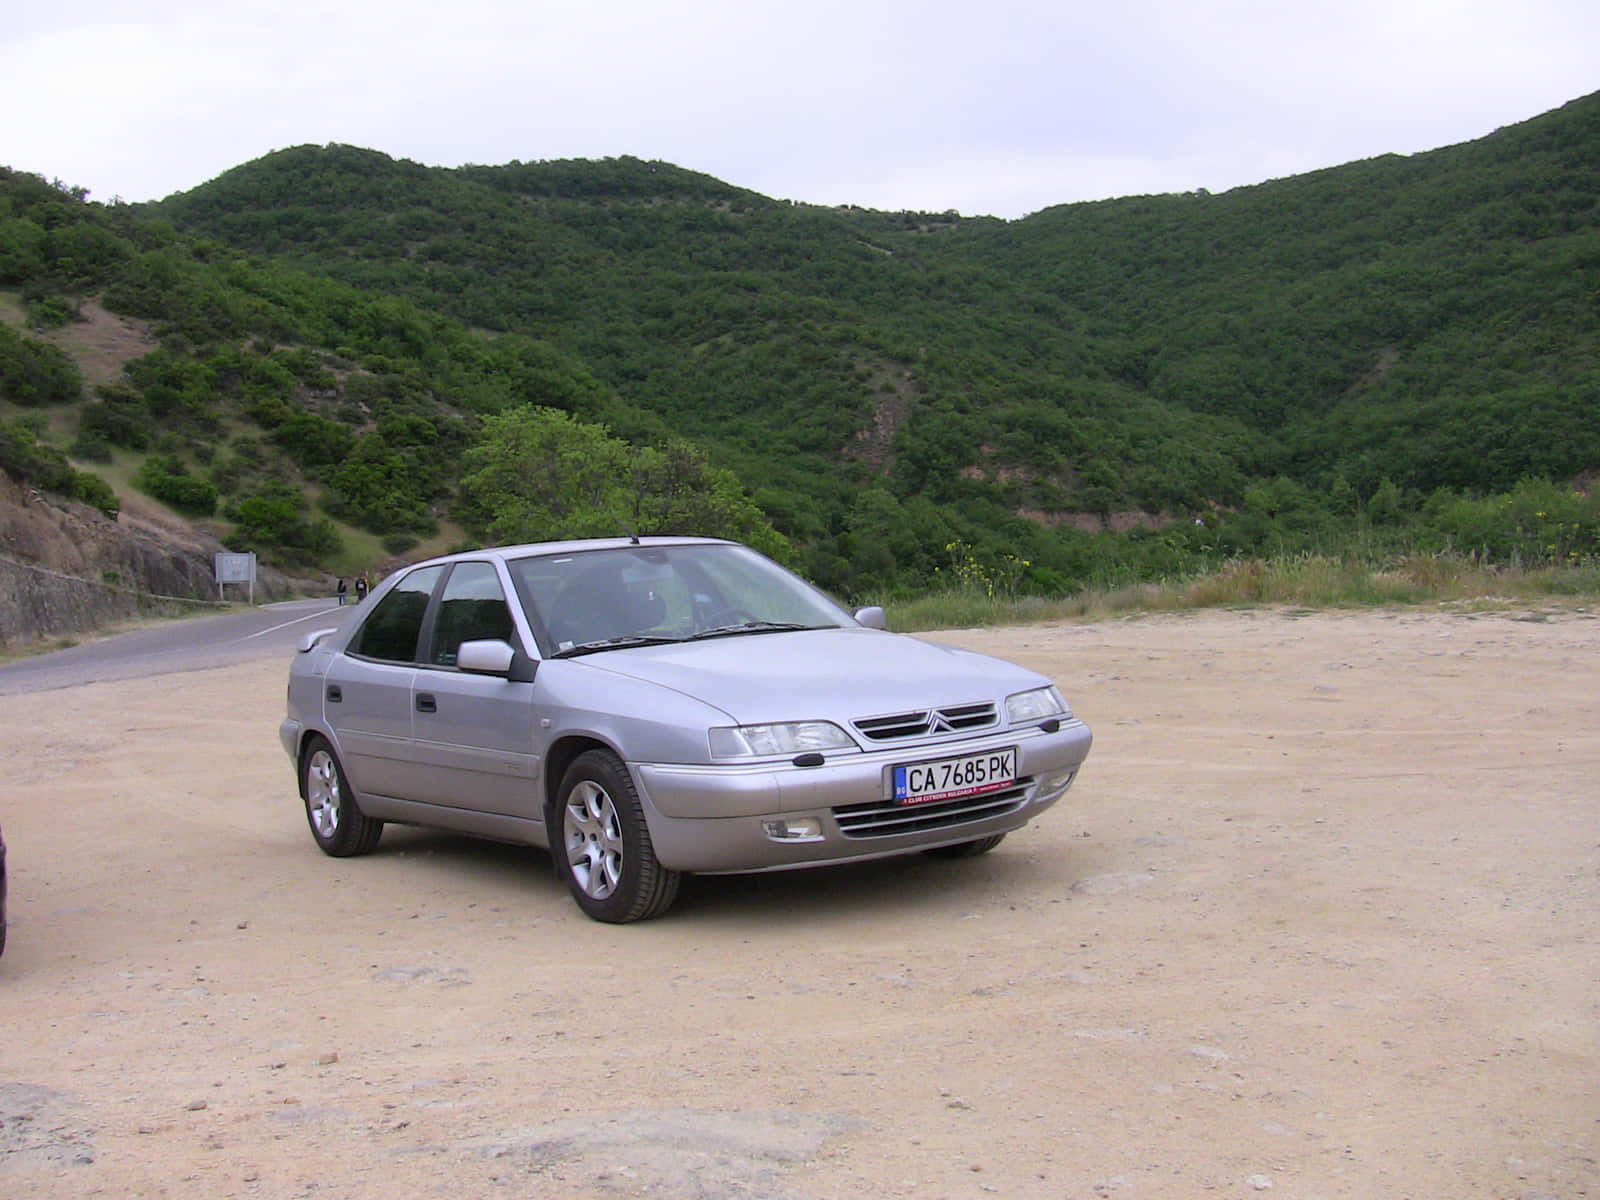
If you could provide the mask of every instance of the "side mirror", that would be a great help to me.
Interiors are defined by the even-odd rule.
[[[515,655],[513,647],[501,639],[463,641],[457,649],[456,668],[468,673],[504,676],[509,674]]]
[[[854,617],[857,623],[867,628],[882,630],[887,630],[887,623],[885,611],[881,606],[871,606],[856,610]]]
[[[511,682],[529,683],[534,680],[538,662],[501,639],[463,641],[458,647],[456,665],[459,670],[469,673],[502,677]]]

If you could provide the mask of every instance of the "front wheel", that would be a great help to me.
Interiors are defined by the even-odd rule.
[[[590,750],[578,756],[567,770],[560,785],[557,802],[561,837],[554,849],[559,866],[579,907],[590,917],[601,922],[621,924],[657,916],[671,906],[678,892],[681,874],[661,865],[654,853],[641,802],[625,765],[608,750]]]
[[[384,823],[368,817],[361,812],[336,754],[326,739],[318,736],[308,742],[302,754],[301,792],[313,838],[324,853],[336,857],[350,857],[369,853],[377,845]]]

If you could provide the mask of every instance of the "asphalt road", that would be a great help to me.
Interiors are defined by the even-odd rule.
[[[336,624],[352,607],[341,610],[334,601],[320,598],[284,602],[212,616],[175,620],[0,665],[0,696],[73,687],[104,680],[123,679],[221,667],[252,659],[277,655],[287,660],[305,634]]]

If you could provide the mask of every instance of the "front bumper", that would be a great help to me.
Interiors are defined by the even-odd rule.
[[[934,744],[927,743],[828,758],[821,766],[801,767],[789,762],[712,766],[630,763],[644,807],[656,856],[668,868],[701,873],[759,872],[872,859],[969,841],[1016,830],[1057,801],[1074,779],[1092,744],[1092,734],[1083,722],[1071,718],[1052,731],[1034,728]],[[894,766],[941,757],[979,753],[1011,746],[1018,750],[1017,786],[974,802],[939,806],[895,806],[891,782]]]

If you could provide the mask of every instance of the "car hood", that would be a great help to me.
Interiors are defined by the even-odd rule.
[[[854,718],[990,700],[1000,703],[1006,695],[1051,682],[1033,671],[999,659],[883,631],[845,628],[731,636],[673,645],[614,650],[579,659],[595,668],[672,689],[725,711],[740,723],[818,719],[846,722]]]

